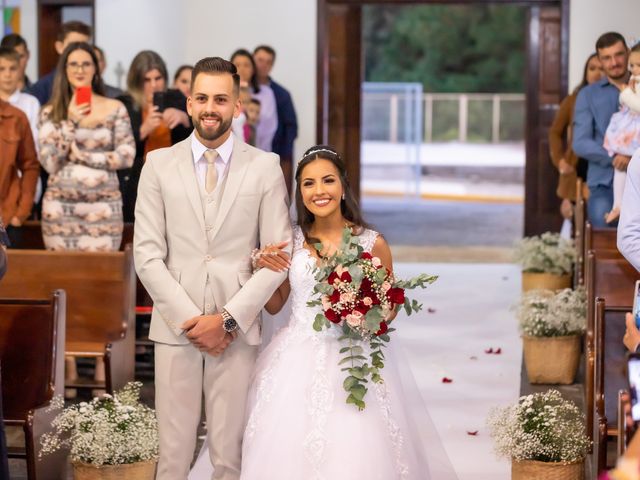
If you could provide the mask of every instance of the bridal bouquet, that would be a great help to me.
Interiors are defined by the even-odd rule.
[[[316,315],[313,327],[317,332],[327,328],[341,328],[342,334],[338,340],[346,345],[339,352],[345,355],[339,363],[347,374],[343,386],[348,394],[346,401],[361,410],[365,408],[364,398],[367,391],[366,384],[370,381],[377,383],[383,382],[380,372],[384,366],[384,354],[382,350],[394,329],[389,327],[389,316],[403,307],[408,315],[421,309],[422,305],[415,300],[408,299],[405,295],[405,289],[424,288],[435,281],[438,277],[423,274],[408,280],[397,280],[389,270],[382,265],[380,259],[363,250],[349,228],[345,228],[340,249],[332,256],[324,259],[316,269],[314,295],[308,303],[309,307],[322,306],[322,312]],[[361,342],[368,342],[371,347],[368,360]],[[317,244],[315,248],[320,252],[323,245]]]

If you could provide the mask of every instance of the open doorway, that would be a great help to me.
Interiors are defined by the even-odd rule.
[[[508,250],[523,233],[525,146],[525,83],[527,9],[518,5],[438,5],[365,5],[362,9],[362,50],[364,77],[362,92],[361,157],[361,199],[368,219],[389,236],[394,245],[441,247],[476,247],[476,254],[483,259],[505,260]],[[404,229],[401,218],[406,218],[408,222]]]
[[[524,0],[516,3],[526,10],[526,53],[524,71],[526,78],[525,114],[524,235],[531,235],[560,228],[561,219],[558,213],[559,200],[556,195],[557,171],[550,162],[547,137],[549,128],[561,99],[567,92],[568,72],[569,0]],[[332,144],[342,152],[347,160],[347,170],[353,186],[359,193],[361,175],[362,83],[364,79],[362,33],[363,8],[367,6],[389,4],[384,0],[318,0],[317,113],[317,142]],[[446,3],[438,0],[402,0],[394,5],[440,5]],[[485,5],[504,5],[508,3],[491,0],[460,0],[459,4],[480,6]],[[455,2],[446,2],[449,6]]]

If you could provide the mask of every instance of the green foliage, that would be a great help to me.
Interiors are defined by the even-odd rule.
[[[377,5],[365,7],[363,11],[363,34],[365,53],[365,81],[386,82],[390,81],[421,82],[426,92],[524,92],[526,10],[518,5],[436,5],[402,6]]]

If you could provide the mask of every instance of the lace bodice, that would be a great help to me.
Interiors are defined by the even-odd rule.
[[[316,264],[316,260],[304,246],[304,235],[299,227],[295,225],[293,252],[289,277],[291,288],[291,294],[292,316],[290,326],[303,328],[307,330],[310,335],[316,334],[311,326],[317,313],[321,310],[319,306],[314,309],[308,308],[307,303],[311,298],[316,281],[314,277],[314,268]],[[373,230],[365,229],[358,237],[360,244],[366,252],[371,252],[379,234]],[[333,331],[338,332],[338,329],[329,329]]]

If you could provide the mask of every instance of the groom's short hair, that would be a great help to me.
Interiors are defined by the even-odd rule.
[[[219,57],[207,57],[198,61],[195,65],[192,73],[191,88],[193,90],[196,78],[200,73],[211,74],[223,74],[227,73],[231,75],[233,79],[234,89],[234,94],[238,97],[240,85],[240,78],[237,72],[235,65],[229,61]]]

